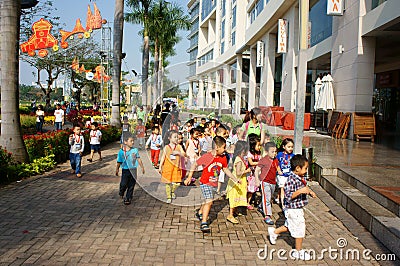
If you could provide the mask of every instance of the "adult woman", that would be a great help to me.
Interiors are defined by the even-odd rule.
[[[37,110],[36,111],[36,131],[39,133],[43,133],[44,116],[45,114],[43,110],[43,106],[41,105],[39,105]]]
[[[244,118],[243,124],[241,128],[241,133],[240,138],[241,140],[245,140],[249,134],[254,134],[258,135],[261,139],[260,144],[262,145],[267,142],[266,137],[266,125],[261,122],[262,120],[262,116],[263,116],[260,108],[256,107],[249,112],[247,112]]]

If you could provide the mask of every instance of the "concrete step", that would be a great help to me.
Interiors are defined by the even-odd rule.
[[[369,197],[399,217],[400,217],[400,207],[399,203],[395,201],[388,196],[377,191],[377,187],[373,185],[367,176],[359,175],[356,177],[346,171],[339,168],[337,171],[337,176],[339,177],[368,196]],[[378,178],[374,178],[373,182],[377,182],[380,185],[384,185],[386,181],[381,179],[387,179],[383,176]]]
[[[384,245],[399,258],[400,256],[400,218],[396,215],[378,203],[358,189],[336,175],[331,175],[321,174],[319,180],[320,185],[348,212],[354,217]]]

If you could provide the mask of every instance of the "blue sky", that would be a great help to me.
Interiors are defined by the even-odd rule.
[[[86,16],[88,4],[90,4],[93,12],[93,2],[97,5],[103,18],[112,23],[113,22],[114,6],[114,0],[97,0],[91,2],[88,0],[53,0],[54,6],[57,10],[55,16],[60,16],[60,22],[66,24],[64,30],[71,31],[75,25],[76,19],[80,18],[83,25],[86,25]],[[135,69],[137,73],[141,74],[141,62],[142,54],[140,49],[142,42],[142,38],[138,34],[142,26],[125,23],[124,26],[124,30],[123,51],[127,54],[122,66],[122,70],[127,71]],[[182,75],[182,71],[185,71],[187,68],[182,69],[186,64],[189,59],[189,54],[185,52],[189,46],[189,42],[186,37],[187,32],[182,31],[178,33],[183,38],[176,46],[177,55],[168,59],[171,64],[170,78],[183,82],[186,75]],[[25,63],[21,61],[20,70],[20,83],[29,84],[36,80],[31,73],[34,69],[30,67]],[[187,13],[186,1],[171,0],[168,2],[175,2],[182,6]],[[98,33],[94,34],[94,38],[100,39],[100,29]],[[174,71],[178,65],[182,66],[178,67],[179,71]],[[125,6],[125,12],[129,11]]]

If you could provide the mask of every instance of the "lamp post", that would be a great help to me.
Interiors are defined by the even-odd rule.
[[[309,15],[309,0],[299,0],[300,5],[299,12],[299,43],[298,66],[298,76],[296,95],[295,125],[294,130],[294,154],[302,154],[302,142],[304,134],[304,123],[305,101],[306,82],[307,68],[307,50],[308,46],[307,41],[308,19]]]

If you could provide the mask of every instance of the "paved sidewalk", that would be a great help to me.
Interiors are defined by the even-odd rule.
[[[23,264],[46,265],[171,265],[263,265],[300,264],[292,260],[279,260],[276,250],[270,262],[270,256],[264,260],[257,258],[258,251],[267,247],[269,255],[272,248],[287,250],[286,254],[279,254],[288,257],[293,241],[287,234],[278,239],[277,245],[270,246],[267,235],[267,227],[262,221],[261,215],[255,211],[248,212],[246,216],[239,217],[240,224],[234,225],[226,221],[228,213],[228,202],[222,199],[215,202],[211,216],[211,233],[203,234],[199,229],[199,223],[194,216],[195,206],[200,200],[200,190],[196,187],[179,187],[177,193],[178,199],[171,204],[165,204],[164,185],[159,183],[159,175],[151,166],[145,151],[141,152],[145,164],[146,174],[139,177],[139,182],[142,187],[136,186],[132,205],[124,207],[118,196],[119,177],[115,177],[116,155],[119,148],[118,142],[103,148],[103,161],[99,161],[95,154],[94,163],[88,163],[85,156],[83,163],[83,177],[79,179],[69,173],[68,163],[62,164],[52,173],[42,177],[10,185],[0,189],[0,265],[18,265]],[[307,235],[304,242],[304,248],[314,249],[320,257],[321,250],[330,248],[338,249],[337,239],[343,238],[347,243],[342,249],[343,258],[331,259],[327,252],[323,259],[301,264],[336,265],[377,265],[377,261],[357,260],[345,260],[346,250],[355,249],[360,250],[360,257],[365,248],[357,240],[331,212],[329,208],[318,199],[311,199],[305,211],[307,227]],[[273,205],[274,220],[278,219],[278,226],[283,223],[283,215],[278,205]],[[325,192],[315,183],[317,195],[326,196]]]

